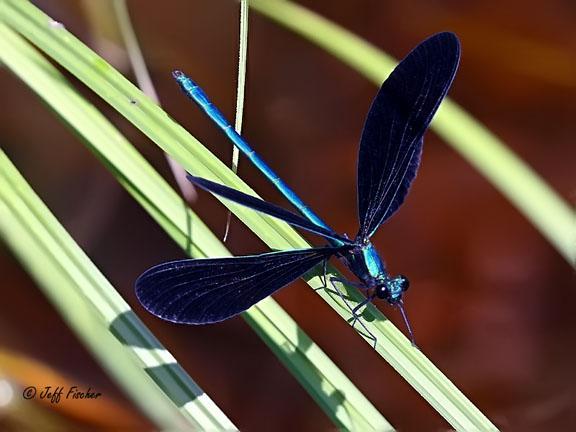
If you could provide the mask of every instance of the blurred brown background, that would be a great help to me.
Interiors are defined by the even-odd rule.
[[[575,276],[571,268],[518,211],[452,149],[429,132],[419,175],[402,210],[378,232],[374,240],[393,273],[407,273],[413,285],[405,301],[422,351],[502,430],[572,430],[576,424]],[[173,326],[146,314],[133,294],[133,280],[151,264],[184,256],[66,127],[20,82],[5,69],[0,71],[3,110],[0,119],[1,145],[42,198],[139,315],[192,376],[242,430],[331,430],[333,426],[302,388],[240,318],[208,327]],[[459,35],[463,48],[462,62],[450,96],[486,125],[535,170],[568,202],[575,199],[576,69],[576,4],[572,1],[526,2],[438,1],[390,2],[361,0],[356,2],[308,1],[300,3],[356,33],[399,59],[431,33],[450,29]],[[364,118],[376,87],[316,47],[258,15],[251,12],[244,135],[295,191],[339,232],[357,232],[355,179],[357,144]],[[237,60],[238,4],[231,0],[168,0],[157,2],[129,2],[135,28],[164,108],[226,161],[232,149],[214,126],[180,93],[169,72],[176,67],[188,72],[231,119],[234,112]],[[136,423],[145,421],[90,356],[4,246],[0,245],[0,282],[3,308],[0,317],[0,346],[41,362],[72,380],[88,384],[119,404]],[[303,283],[297,282],[275,297],[400,431],[434,431],[449,427],[427,404]],[[131,76],[117,48],[96,35],[82,2],[71,0],[39,0],[34,3]],[[159,150],[100,100],[83,90],[167,178],[172,177]],[[221,236],[226,218],[224,208],[203,192],[193,207]],[[263,252],[266,246],[235,221],[228,246],[236,254]],[[240,175],[266,198],[281,204],[279,197],[246,160],[241,160]],[[85,431],[94,426],[91,419],[52,408],[40,408]],[[0,408],[0,429],[11,430],[15,422],[7,417],[9,407]],[[380,308],[400,325],[397,313],[381,303]]]

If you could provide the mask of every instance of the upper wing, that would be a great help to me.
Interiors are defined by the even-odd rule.
[[[203,178],[188,175],[187,178],[194,184],[212,193],[223,197],[237,203],[268,215],[275,217],[288,223],[322,236],[328,238],[337,240],[348,245],[352,245],[352,241],[338,234],[332,230],[316,224],[301,216],[284,209],[280,207],[239,191]]]
[[[394,213],[402,203],[415,176],[419,164],[424,134],[440,103],[446,94],[453,80],[460,59],[460,46],[457,37],[451,33],[439,33],[422,42],[402,60],[382,85],[372,104],[365,123],[360,144],[358,166],[358,202],[360,225],[358,236],[362,238],[369,238],[380,225]]]
[[[140,276],[135,283],[137,296],[142,305],[151,313],[163,319],[173,322],[191,324],[205,324],[221,321],[240,313],[302,275],[317,264],[340,252],[344,248],[325,247],[299,250],[275,252],[251,256],[181,260],[161,264],[149,269]]]

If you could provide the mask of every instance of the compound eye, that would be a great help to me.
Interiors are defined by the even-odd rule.
[[[375,295],[380,299],[387,299],[388,297],[388,293],[385,285],[380,285],[375,288]]]
[[[399,275],[398,278],[400,286],[403,292],[404,292],[405,290],[406,292],[410,285],[410,283],[407,277],[403,275]]]

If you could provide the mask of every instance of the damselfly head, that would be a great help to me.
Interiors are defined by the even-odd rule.
[[[404,309],[402,298],[404,293],[409,287],[410,284],[408,279],[403,275],[399,275],[395,277],[386,279],[382,284],[377,286],[374,292],[374,295],[379,298],[385,300],[392,305],[398,307],[408,332],[411,342],[414,347],[417,347],[412,329]]]
[[[392,305],[399,303],[402,299],[403,293],[408,289],[410,284],[408,279],[402,275],[398,275],[397,277],[391,278],[386,279],[382,284],[377,286],[375,290],[376,297],[385,300]]]

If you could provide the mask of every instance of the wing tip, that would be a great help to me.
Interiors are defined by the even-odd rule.
[[[423,44],[432,43],[436,43],[441,45],[444,51],[450,50],[452,52],[455,59],[456,65],[459,61],[461,49],[461,45],[460,40],[456,33],[449,31],[444,31],[434,34],[421,43]]]

